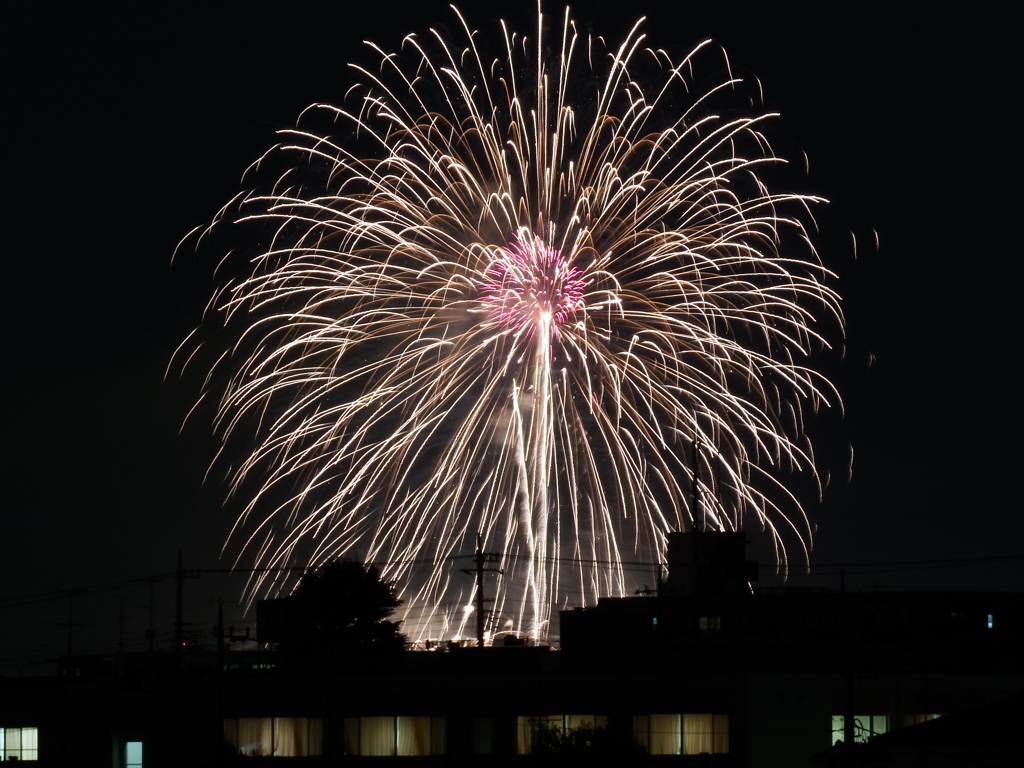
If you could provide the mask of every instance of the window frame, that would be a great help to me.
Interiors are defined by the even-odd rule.
[[[573,714],[551,715],[532,714],[518,716],[516,723],[516,754],[521,755],[530,754],[535,745],[536,736],[542,728],[559,729],[563,734],[574,728],[589,726],[594,729],[606,729],[608,725],[608,719],[606,715],[589,714]]]
[[[13,757],[20,762],[34,762],[39,760],[38,727],[30,726],[5,727],[0,727],[0,760],[7,762]],[[16,741],[18,746],[11,746],[11,741]]]
[[[865,714],[854,714],[854,743],[866,743],[872,737],[886,733],[890,730],[890,719],[888,715],[879,714],[875,715]],[[832,743],[839,741],[845,741],[845,715],[832,715]]]
[[[729,754],[729,715],[718,712],[687,712],[683,713],[651,713],[633,716],[633,731],[634,741],[651,755],[678,755]]]
[[[144,764],[144,746],[142,741],[135,740],[125,741],[124,748],[124,762],[125,768],[143,768]],[[137,760],[133,760],[132,749],[132,745],[138,745],[138,756]]]
[[[343,718],[343,750],[345,755],[365,757],[427,757],[447,754],[447,722],[444,717],[431,715],[378,715],[374,716],[352,716]],[[408,726],[415,735],[402,731],[403,720],[412,721]]]
[[[318,717],[298,716],[241,716],[223,719],[223,735],[225,743],[239,755],[247,757],[298,757],[319,756],[323,754],[323,719]],[[264,737],[269,734],[269,754],[262,754],[266,742],[262,740],[251,744],[240,744],[242,728],[242,721],[251,721],[247,724],[251,729],[254,721],[260,721],[254,732]],[[303,720],[304,730],[300,732],[300,740],[287,745],[281,743],[283,727],[286,721],[291,721],[292,728]],[[287,754],[279,754],[284,749]]]

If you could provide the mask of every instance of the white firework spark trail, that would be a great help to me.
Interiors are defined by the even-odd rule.
[[[503,54],[485,60],[477,34],[459,17],[466,43],[453,44],[440,34],[407,38],[399,54],[380,53],[379,69],[365,69],[342,106],[314,105],[271,154],[290,167],[267,192],[246,194],[217,219],[258,224],[265,237],[246,274],[217,292],[209,316],[237,334],[215,370],[231,372],[220,396],[218,427],[229,448],[254,433],[256,446],[233,471],[233,489],[249,498],[231,536],[263,568],[320,563],[352,551],[384,565],[410,610],[405,630],[418,637],[462,632],[474,587],[455,560],[473,552],[478,531],[485,549],[504,554],[491,623],[543,639],[554,611],[634,589],[624,562],[657,562],[672,530],[764,528],[785,562],[785,540],[809,547],[811,528],[798,502],[776,478],[783,472],[815,472],[802,415],[837,399],[831,385],[803,362],[843,327],[838,301],[805,227],[817,198],[770,190],[763,173],[779,163],[760,128],[773,115],[723,116],[711,106],[740,92],[730,73],[710,87],[691,91],[696,61],[717,50],[706,42],[677,63],[662,51],[646,49],[638,25],[612,51],[579,32],[566,11],[557,41],[520,37],[503,25]],[[255,596],[281,587],[273,578],[257,575],[249,587]],[[305,130],[305,123],[329,115],[330,131]]]

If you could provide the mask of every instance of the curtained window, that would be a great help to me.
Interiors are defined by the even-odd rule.
[[[728,716],[713,714],[685,714],[682,719],[683,725],[682,754],[687,755],[728,753]]]
[[[298,757],[322,755],[323,725],[322,718],[291,717],[231,718],[224,721],[224,740],[241,755],[250,756]]]
[[[445,718],[426,716],[373,716],[344,719],[345,754],[363,756],[424,756],[445,754]]]
[[[26,727],[24,728],[0,728],[0,760],[9,761],[38,761],[38,729],[34,727]]]
[[[675,755],[681,754],[681,715],[653,714],[650,717],[650,754]]]
[[[655,714],[634,716],[634,740],[652,755],[671,755],[724,754],[729,752],[728,715],[705,713],[688,714]]]

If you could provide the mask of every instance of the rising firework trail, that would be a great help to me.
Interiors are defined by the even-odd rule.
[[[495,575],[492,631],[507,627],[543,640],[555,610],[625,593],[651,577],[626,564],[659,561],[668,531],[687,530],[766,530],[784,564],[786,543],[809,547],[811,525],[779,478],[799,470],[815,477],[813,455],[803,432],[804,414],[838,400],[828,382],[806,366],[807,358],[843,329],[838,298],[810,241],[810,210],[820,199],[773,189],[769,180],[782,166],[761,130],[771,114],[743,112],[749,89],[731,74],[725,54],[705,42],[680,61],[644,46],[638,23],[617,48],[580,33],[567,13],[550,34],[541,17],[536,38],[520,36],[502,24],[501,54],[490,60],[481,37],[459,16],[461,43],[437,32],[406,39],[398,54],[381,51],[340,106],[315,105],[252,170],[249,179],[284,172],[236,200],[200,238],[213,237],[227,220],[257,244],[240,270],[237,253],[221,267],[229,277],[210,305],[209,321],[225,327],[231,340],[207,381],[220,406],[216,423],[229,452],[246,445],[245,459],[231,467],[234,490],[245,502],[231,540],[262,568],[319,563],[352,551],[378,564],[398,584],[408,612],[405,630],[416,637],[450,636],[463,630],[475,587],[458,569],[480,535],[484,550],[502,553],[501,573]],[[256,575],[250,596],[287,588],[272,576]],[[704,61],[725,74],[707,86]]]

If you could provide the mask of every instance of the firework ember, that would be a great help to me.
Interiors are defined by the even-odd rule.
[[[233,488],[245,504],[231,538],[245,559],[266,568],[317,564],[350,553],[379,564],[400,589],[410,636],[445,637],[462,634],[477,585],[461,572],[479,540],[501,559],[487,582],[490,635],[510,630],[544,641],[558,609],[627,593],[650,581],[671,530],[764,530],[784,563],[787,546],[809,547],[811,527],[798,501],[781,482],[793,471],[815,477],[813,454],[803,432],[805,414],[839,399],[806,359],[843,331],[838,298],[812,245],[809,208],[823,201],[770,186],[780,164],[762,130],[772,114],[737,115],[750,94],[714,46],[705,42],[680,61],[644,46],[638,24],[615,49],[579,32],[567,12],[550,41],[540,20],[536,40],[502,27],[496,59],[460,15],[462,44],[434,31],[380,57],[376,68],[356,68],[361,81],[339,106],[315,105],[252,172],[254,189],[219,216],[237,242],[256,243],[240,275],[237,255],[225,260],[226,282],[211,304],[209,321],[224,327],[232,342],[213,368],[225,456],[244,444],[245,458],[232,466]],[[251,596],[288,588],[269,569],[253,577]],[[283,167],[281,178],[258,186],[268,167]],[[707,74],[725,72],[708,87]]]

